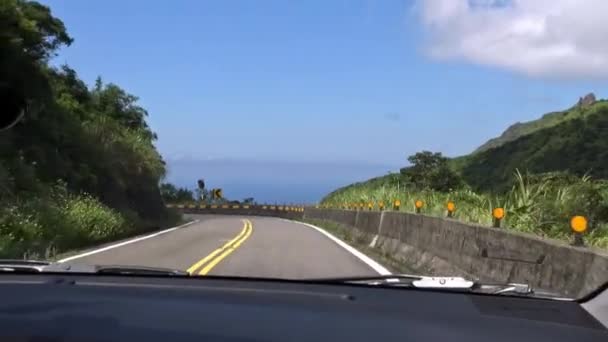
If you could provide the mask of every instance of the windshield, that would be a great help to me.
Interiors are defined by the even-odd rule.
[[[0,0],[0,83],[2,114],[0,137],[0,259],[0,269],[45,271],[46,264],[16,262],[25,259],[64,265],[92,265],[97,272],[128,274],[143,272],[160,275],[223,276],[343,281],[388,286],[396,284],[426,288],[449,287],[475,289],[478,284],[495,284],[501,292],[530,293],[529,288],[571,298],[582,297],[608,282],[608,103],[601,97],[607,95],[608,51],[602,45],[604,1],[455,1],[201,1],[141,2]]]

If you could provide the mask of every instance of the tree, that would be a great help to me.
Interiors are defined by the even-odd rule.
[[[179,188],[176,193],[176,202],[181,203],[186,202],[190,202],[194,201],[194,195],[192,191],[188,189],[184,188]]]
[[[30,103],[35,100],[39,102],[46,102],[51,96],[51,91],[46,73],[48,59],[54,55],[57,49],[63,45],[68,45],[72,44],[72,39],[68,34],[62,21],[52,16],[49,8],[34,1],[12,0],[0,0],[0,59],[0,85],[4,87],[10,87],[17,96],[24,102]]]
[[[192,202],[194,199],[194,195],[192,191],[185,188],[178,188],[174,185],[170,183],[162,183],[160,186],[161,195],[166,203],[177,203]]]
[[[408,157],[408,160],[413,166],[401,169],[401,173],[408,181],[421,188],[428,188],[439,191],[447,191],[459,187],[462,183],[460,176],[450,169],[448,163],[448,159],[439,152],[434,153],[429,151],[422,151]]]
[[[141,132],[143,136],[150,140],[156,140],[156,136],[150,129],[145,120],[149,113],[143,108],[137,105],[138,97],[128,93],[118,86],[112,83],[104,85],[100,77],[98,78],[92,92],[92,100],[96,109],[101,116],[106,116],[116,121],[125,127]]]
[[[160,186],[160,192],[162,197],[165,202],[169,203],[174,202],[176,201],[177,193],[177,189],[173,184],[169,183],[162,183]]]
[[[49,8],[33,1],[17,0],[0,0],[0,99],[0,113],[17,112],[25,114],[19,123],[0,133],[0,237],[0,241],[12,241],[24,231],[29,234],[19,243],[8,242],[11,252],[0,248],[1,255],[23,256],[21,252],[33,248],[44,251],[46,247],[68,246],[77,247],[91,242],[90,235],[117,238],[121,234],[172,223],[174,219],[164,205],[163,200],[189,202],[194,199],[191,191],[168,184],[162,186],[162,198],[159,183],[166,173],[166,166],[154,145],[155,135],[146,123],[147,111],[138,105],[136,97],[114,84],[104,84],[99,77],[93,88],[89,88],[69,66],[53,67],[48,61],[62,45],[69,45],[72,41],[62,22],[51,14]],[[72,243],[55,245],[56,240],[66,238]],[[97,231],[96,224],[106,228]]]

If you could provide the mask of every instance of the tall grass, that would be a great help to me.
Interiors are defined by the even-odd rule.
[[[30,196],[8,202],[1,203],[0,210],[0,258],[47,258],[56,253],[118,238],[129,234],[133,229],[133,225],[122,217],[119,213],[104,205],[96,199],[86,194],[78,195],[69,194],[61,185],[48,189],[49,195],[45,197],[34,197]]]
[[[415,212],[414,202],[421,199],[424,203],[423,214],[438,216],[447,216],[446,203],[452,200],[456,206],[455,218],[462,221],[491,226],[492,220],[491,212],[494,207],[503,207],[507,211],[503,225],[508,229],[534,234],[544,237],[570,241],[572,236],[569,226],[569,218],[574,215],[585,215],[591,224],[585,240],[592,246],[608,248],[608,187],[602,182],[596,182],[587,177],[566,180],[562,177],[549,175],[541,177],[530,175],[524,175],[517,171],[514,176],[512,189],[505,194],[497,195],[478,193],[466,188],[445,192],[439,192],[426,189],[419,189],[410,184],[396,183],[395,177],[386,177],[369,182],[359,183],[336,191],[324,198],[321,204],[340,208],[355,203],[366,203],[373,202],[376,208],[379,202],[384,202],[387,207],[391,207],[394,200],[401,200],[400,211]]]

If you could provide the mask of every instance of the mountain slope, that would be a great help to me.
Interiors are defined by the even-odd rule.
[[[589,113],[586,109],[596,103],[595,95],[592,93],[580,98],[577,104],[568,110],[547,113],[538,119],[523,123],[517,122],[509,127],[498,137],[491,139],[482,145],[473,152],[474,153],[482,152],[492,148],[498,147],[508,142],[516,140],[521,137],[535,132],[539,130],[555,126],[565,121],[577,118],[585,115]]]
[[[537,173],[553,171],[567,171],[579,175],[587,173],[597,178],[608,178],[608,165],[605,161],[608,156],[608,103],[604,101],[599,101],[591,105],[584,107],[578,107],[563,113],[560,123],[540,129],[511,141],[504,142],[499,146],[477,152],[459,159],[452,164],[460,171],[466,182],[475,188],[480,190],[501,191],[509,184],[515,169]]]
[[[450,167],[461,175],[467,184],[476,190],[486,192],[503,192],[509,189],[512,184],[514,174],[517,168],[522,172],[540,173],[555,171],[566,171],[579,176],[587,173],[596,178],[608,179],[608,165],[604,162],[608,154],[608,101],[604,100],[595,101],[595,96],[589,95],[580,99],[578,104],[568,110],[550,113],[537,120],[511,126],[501,137],[490,140],[471,154],[451,159],[449,163]],[[382,176],[352,186],[360,186],[381,187],[389,183],[397,184],[397,180],[390,181],[388,176]],[[335,190],[339,192],[350,187]]]

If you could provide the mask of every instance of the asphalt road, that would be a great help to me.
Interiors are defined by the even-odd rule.
[[[317,230],[306,225],[278,218],[210,215],[202,216],[189,216],[199,222],[158,235],[133,242],[126,240],[123,245],[110,244],[101,251],[93,249],[86,252],[94,254],[81,256],[77,255],[64,262],[109,265],[137,265],[187,270],[192,274],[267,277],[294,279],[375,275],[383,272],[382,267],[359,256]]]

